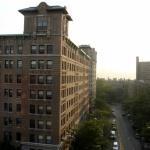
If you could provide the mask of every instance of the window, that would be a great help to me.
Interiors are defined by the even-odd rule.
[[[21,97],[22,91],[22,89],[17,89],[17,97]]]
[[[39,129],[43,129],[44,127],[44,121],[40,120],[38,120],[38,127]]]
[[[35,120],[34,119],[30,119],[30,128],[35,128]]]
[[[30,83],[32,84],[36,84],[36,75],[30,75]]]
[[[32,105],[31,103],[30,108],[30,113],[36,114],[35,113],[35,105]]]
[[[13,81],[13,75],[11,74],[9,74],[9,83],[12,83]]]
[[[22,133],[18,132],[16,134],[16,141],[21,141],[21,134]]]
[[[51,121],[46,121],[46,129],[50,129],[51,127]]]
[[[7,96],[12,97],[12,89],[4,89],[4,96]]]
[[[42,32],[42,33],[46,31],[47,29],[48,24],[47,19],[46,17],[42,16],[38,16],[37,19],[37,32]]]
[[[4,141],[9,141],[9,143],[12,139],[12,133],[9,131],[4,131]]]
[[[22,54],[23,53],[23,49],[22,45],[19,45],[17,51],[18,54]]]
[[[9,75],[7,73],[4,77],[4,79],[5,83],[9,83]]]
[[[53,52],[54,46],[52,45],[47,45],[47,54],[53,54]]]
[[[22,120],[21,118],[16,118],[16,126],[21,126]]]
[[[12,103],[9,103],[9,112],[12,112]]]
[[[46,142],[47,144],[51,144],[51,140],[52,140],[51,136],[46,136]]]
[[[9,97],[12,97],[13,94],[12,89],[9,89]]]
[[[48,60],[47,63],[47,69],[50,69],[52,67],[53,61],[52,60]]]
[[[5,83],[12,83],[13,81],[13,75],[11,74],[6,74],[5,73],[4,78]]]
[[[12,125],[12,121],[11,117],[4,117],[4,124],[5,126]]]
[[[40,75],[39,77],[38,75],[38,83],[40,84],[44,84],[44,76]]]
[[[46,106],[46,114],[51,114],[52,113],[51,110],[51,106]]]
[[[2,46],[0,44],[0,54],[2,54]]]
[[[19,74],[17,74],[17,83],[21,83],[21,75]]]
[[[17,68],[22,68],[22,60],[17,60]]]
[[[44,136],[42,135],[38,135],[38,141],[39,143],[43,143],[44,141]]]
[[[8,103],[4,103],[4,111],[8,111]]]
[[[44,60],[39,60],[38,63],[38,69],[44,69]]]
[[[37,45],[32,45],[31,48],[31,54],[37,54]]]
[[[39,45],[39,54],[44,54],[45,52],[45,45]]]
[[[30,92],[30,98],[32,99],[36,99],[36,91],[32,90]]]
[[[4,111],[7,111],[12,112],[12,103],[4,103]]]
[[[17,112],[21,112],[21,104],[17,104],[16,106],[16,110]]]
[[[38,91],[38,99],[44,99],[44,91]]]
[[[4,117],[3,119],[5,127],[6,126],[10,125],[9,124],[9,118],[8,117]]]
[[[13,68],[14,61],[13,60],[9,60],[9,68]]]
[[[5,60],[5,68],[9,69],[7,68],[13,68],[14,61],[12,60]]]
[[[2,68],[2,61],[0,59],[0,68]]]
[[[44,107],[42,106],[38,106],[38,114],[43,114],[44,112]]]
[[[14,52],[14,47],[12,46],[6,46],[5,49],[5,54],[13,54]]]
[[[46,99],[52,99],[52,92],[50,91],[46,91]]]
[[[35,137],[35,135],[34,134],[30,134],[30,137],[29,135],[30,142],[36,142]]]
[[[46,83],[48,84],[52,83],[52,76],[46,76]]]
[[[31,60],[31,67],[30,65],[31,69],[36,69],[37,67],[37,61],[33,60],[32,62]]]

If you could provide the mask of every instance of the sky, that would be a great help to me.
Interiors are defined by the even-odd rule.
[[[78,46],[84,44],[89,45],[97,51],[97,77],[104,78],[116,78],[135,79],[136,70],[135,66],[136,62],[136,56],[139,56],[140,61],[150,61],[150,0],[44,0],[49,5],[55,5],[66,6],[68,11],[71,16],[73,20],[69,24],[69,38]],[[40,0],[0,0],[0,34],[18,34],[23,33],[24,20],[23,15],[18,12],[18,10],[29,7],[36,6],[42,1]]]

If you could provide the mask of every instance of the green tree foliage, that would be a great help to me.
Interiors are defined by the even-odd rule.
[[[109,143],[107,135],[108,125],[106,122],[102,121],[94,120],[89,120],[91,121],[86,121],[82,123],[76,131],[74,135],[74,138],[72,142],[72,149],[75,150],[104,150],[108,147]]]
[[[108,79],[110,80],[100,79],[98,78],[96,82],[97,85],[96,86],[97,93],[96,94],[96,100],[101,101],[112,103],[115,102],[122,102],[125,98],[127,95],[128,85],[129,81],[127,80],[115,80],[117,79],[112,80]]]
[[[143,136],[146,141],[150,141],[150,128],[149,130],[150,124],[148,127],[148,125],[150,122],[150,89],[150,85],[144,84],[142,84],[142,85],[138,83],[135,87],[135,93],[129,98],[125,101],[124,102],[124,107],[125,111],[129,113],[131,118],[133,122],[133,127]]]

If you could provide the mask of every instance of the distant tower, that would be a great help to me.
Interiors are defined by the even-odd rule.
[[[138,68],[139,64],[139,57],[136,57],[136,80],[140,79],[139,78],[139,66]]]

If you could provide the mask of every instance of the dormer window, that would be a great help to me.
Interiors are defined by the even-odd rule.
[[[37,32],[42,33],[47,31],[48,22],[46,17],[44,16],[38,16],[37,19]]]

